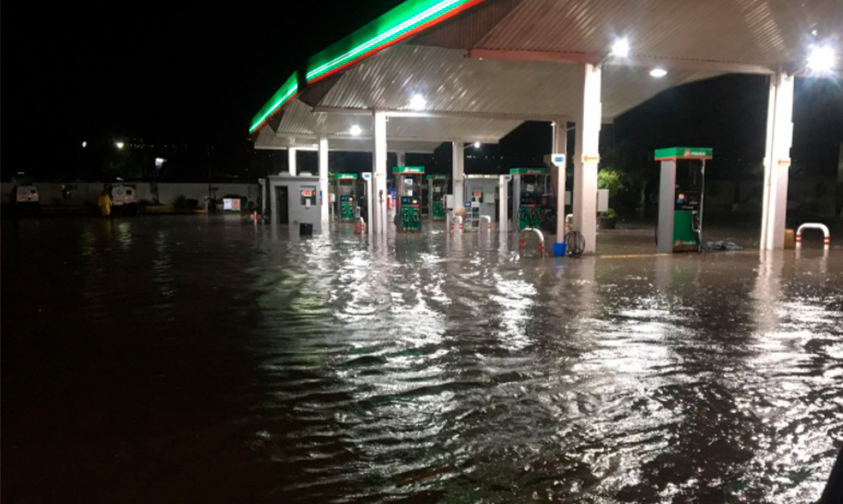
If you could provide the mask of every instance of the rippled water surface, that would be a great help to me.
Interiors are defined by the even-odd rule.
[[[291,238],[285,228],[244,226],[237,218],[144,218],[132,220],[36,219],[2,222],[2,489],[4,502],[476,502],[809,503],[818,498],[843,437],[843,250],[784,252],[763,259],[756,253],[569,259],[519,258],[511,244],[495,235],[451,237],[438,230],[370,245],[346,229],[329,237]]]

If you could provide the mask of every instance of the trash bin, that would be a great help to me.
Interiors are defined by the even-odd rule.
[[[299,228],[299,232],[300,236],[311,236],[313,233],[313,224],[311,223],[300,223]]]
[[[559,257],[563,257],[566,255],[567,249],[567,244],[563,242],[561,243],[554,243],[553,246],[553,250],[554,256]]]
[[[785,229],[784,249],[795,249],[795,233],[794,229]]]

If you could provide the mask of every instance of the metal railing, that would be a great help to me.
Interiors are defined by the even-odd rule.
[[[524,229],[519,232],[519,253],[523,256],[526,246],[526,234],[534,234],[537,238],[537,250],[539,257],[544,257],[544,240],[543,233],[539,229],[535,228],[528,228],[530,227]]]
[[[795,239],[797,248],[801,248],[802,242],[802,234],[803,230],[808,229],[812,229],[821,230],[824,234],[824,249],[827,250],[830,248],[830,232],[827,226],[821,223],[804,223],[797,228]]]

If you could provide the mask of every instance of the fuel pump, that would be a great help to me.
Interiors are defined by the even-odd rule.
[[[514,168],[510,170],[513,180],[513,213],[517,219],[519,231],[528,228],[540,228],[544,219],[545,207],[549,204],[548,200],[549,168]]]
[[[359,204],[357,192],[357,183],[358,175],[351,173],[338,173],[336,176],[336,191],[338,202],[338,218],[339,222],[355,222],[356,209]]]
[[[428,195],[429,201],[428,205],[430,218],[431,221],[446,221],[445,201],[444,200],[447,193],[448,178],[444,175],[427,175],[426,178],[428,186]]]
[[[660,162],[660,181],[659,216],[657,232],[657,248],[660,253],[685,252],[700,252],[703,214],[705,167],[706,161],[712,159],[713,148],[674,147],[655,150],[655,160]]]
[[[397,200],[396,218],[399,231],[408,232],[421,232],[421,186],[424,174],[424,167],[404,166],[393,167],[393,173],[395,177],[395,185]]]

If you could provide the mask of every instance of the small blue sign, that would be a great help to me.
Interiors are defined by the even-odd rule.
[[[470,208],[472,207],[472,203],[470,201],[466,201],[464,204],[465,209],[466,208]]]

